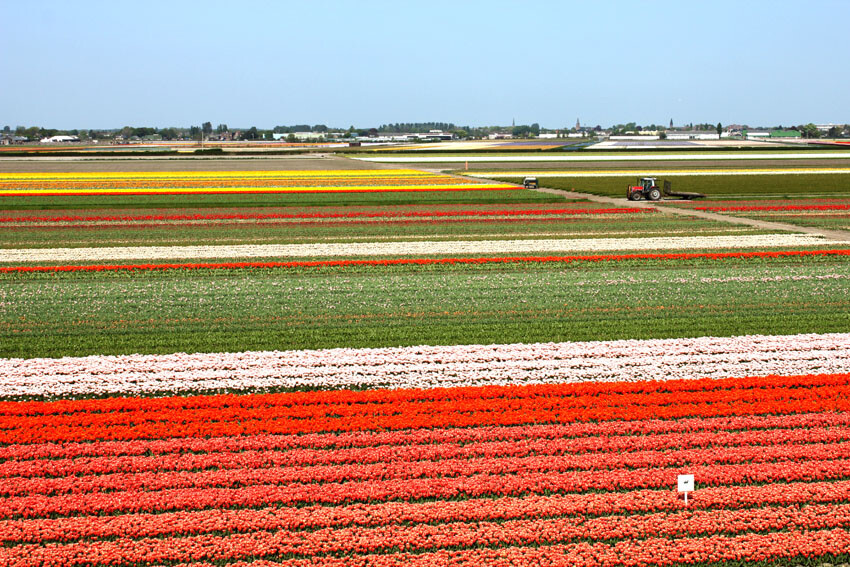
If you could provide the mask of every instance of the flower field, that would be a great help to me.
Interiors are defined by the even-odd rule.
[[[802,199],[791,202],[783,200],[757,201],[718,201],[694,206],[698,209],[750,218],[783,222],[797,225],[842,230],[850,230],[850,199],[835,199]]]
[[[590,202],[563,202],[554,203],[478,204],[426,204],[313,207],[296,206],[153,209],[106,209],[72,210],[16,210],[0,216],[0,248],[35,248],[176,245],[346,243],[369,241],[427,241],[453,239],[558,238],[608,238],[637,233],[647,236],[759,234],[755,229],[710,221],[672,220],[632,207],[600,207]],[[492,192],[412,192],[411,195],[486,195]],[[520,196],[530,193],[520,189],[498,194]],[[390,192],[365,195],[391,197],[404,193]],[[294,194],[313,199],[316,194]],[[294,198],[292,194],[278,194],[283,197]]]
[[[179,194],[329,192],[441,191],[470,190],[517,189],[517,186],[503,183],[481,183],[465,178],[427,173],[415,170],[388,169],[384,170],[291,171],[266,171],[192,172],[188,175],[176,172],[88,173],[51,173],[47,174],[11,173],[0,174],[0,197],[29,196],[102,195],[141,194]]]
[[[250,171],[128,171],[35,173],[29,172],[0,172],[0,199],[11,209],[55,209],[62,206],[73,209],[102,208],[109,205],[121,208],[216,206],[268,206],[360,204],[459,203],[553,202],[553,197],[527,191],[515,184],[483,181],[470,178],[404,169],[319,169],[315,170]]]
[[[4,422],[0,466],[2,561],[7,565],[170,564],[392,565],[558,563],[604,565],[638,557],[647,564],[767,559],[844,553],[848,546],[847,476],[850,471],[847,373],[779,377],[687,380],[582,385],[498,386],[439,389],[314,392],[289,394],[5,403],[0,406]],[[700,482],[688,505],[672,490],[677,473],[693,473]]]
[[[850,246],[844,240],[763,230],[621,206],[608,206],[434,173],[388,170],[0,174],[0,565],[229,566],[503,565],[664,566],[817,565],[850,561]],[[690,204],[724,214],[844,214],[848,205],[838,196],[829,200],[709,201]],[[679,474],[694,475],[695,487],[686,500],[676,487]]]

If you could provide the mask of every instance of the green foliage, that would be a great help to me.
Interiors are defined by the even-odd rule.
[[[752,229],[720,222],[688,217],[669,217],[665,215],[640,213],[613,217],[594,215],[547,219],[542,222],[523,220],[500,221],[498,217],[482,217],[447,223],[413,222],[400,218],[393,222],[322,222],[305,224],[291,221],[270,219],[236,223],[229,221],[194,224],[174,222],[162,224],[141,222],[136,225],[100,226],[94,231],[87,225],[59,227],[18,227],[14,230],[0,232],[0,247],[19,248],[82,246],[203,245],[213,242],[217,244],[300,244],[312,242],[346,242],[455,239],[476,240],[542,238],[560,238],[621,237],[625,233],[647,237],[755,233]]]
[[[683,267],[673,264],[619,266],[616,262],[592,265],[520,264],[494,268],[405,269],[289,273],[273,270],[163,272],[150,274],[90,274],[83,276],[5,278],[0,291],[0,355],[29,357],[119,353],[391,346],[425,344],[497,343],[754,334],[780,334],[845,331],[850,311],[850,261],[820,265],[777,261],[733,264],[710,262]]]

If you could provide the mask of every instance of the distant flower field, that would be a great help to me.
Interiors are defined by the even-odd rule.
[[[451,176],[427,173],[414,170],[391,170],[293,171],[260,172],[240,171],[207,173],[195,172],[184,174],[171,172],[161,173],[72,173],[26,174],[0,173],[0,197],[20,196],[191,194],[334,192],[430,191],[518,189],[516,185],[501,183],[487,183]]]

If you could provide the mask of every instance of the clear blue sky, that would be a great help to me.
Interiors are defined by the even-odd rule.
[[[628,1],[354,1],[232,2],[176,0],[102,1],[44,1],[0,0],[0,126],[33,125],[66,129],[132,126],[186,126],[207,121],[243,128],[302,123],[365,127],[394,122],[443,121],[474,125],[537,123],[551,128],[582,124],[718,122],[769,125],[850,121],[850,42],[847,38],[850,0]]]

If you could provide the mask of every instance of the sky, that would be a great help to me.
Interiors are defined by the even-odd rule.
[[[718,123],[760,126],[850,122],[850,47],[847,40],[850,0],[581,1],[371,0],[274,1],[156,0],[122,1],[40,1],[0,0],[0,125],[66,129],[119,128],[126,125],[159,127],[225,123],[232,128],[304,124],[365,128],[387,123],[437,121],[476,126],[538,123],[548,129],[581,125]]]

